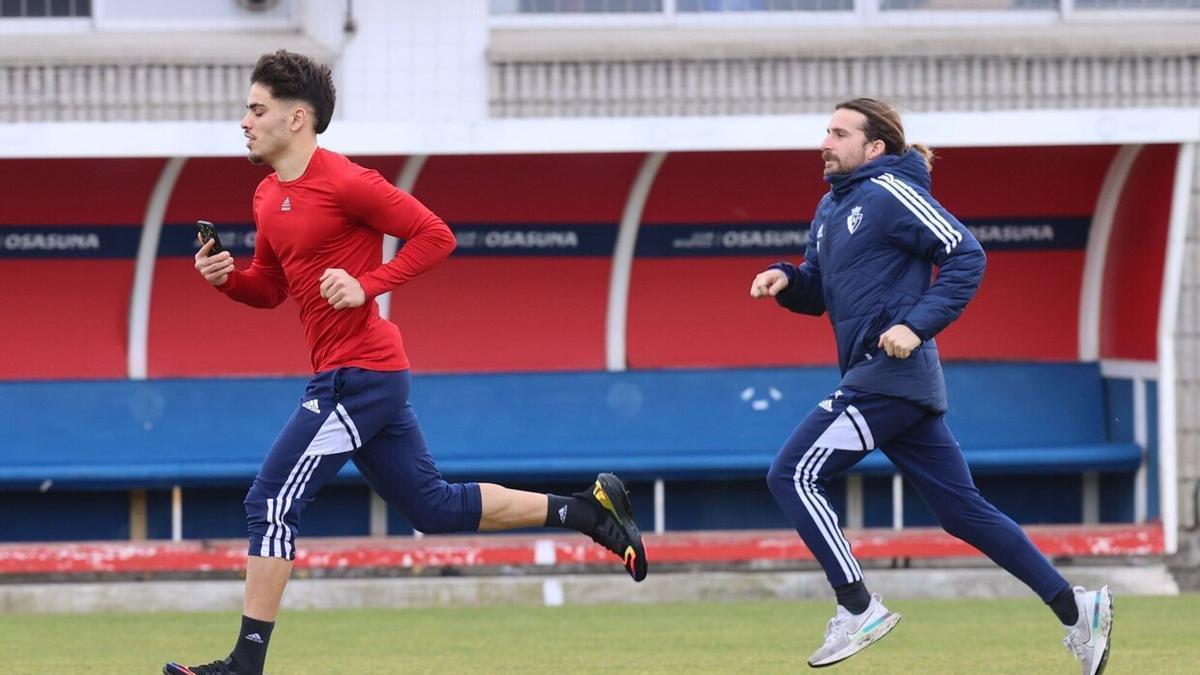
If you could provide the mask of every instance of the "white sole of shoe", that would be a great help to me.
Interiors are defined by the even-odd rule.
[[[817,662],[809,661],[808,665],[813,668],[820,668],[830,666],[842,661],[854,655],[883,638],[898,624],[903,616],[896,612],[890,612],[885,618],[880,626],[859,642],[849,645],[845,649]]]
[[[1107,611],[1101,615],[1107,618],[1101,620],[1099,628],[1101,644],[1097,646],[1102,652],[1093,675],[1101,675],[1104,671],[1106,667],[1111,645],[1111,637],[1112,625],[1115,614],[1115,606],[1112,595],[1105,586],[1102,590],[1104,591],[1103,603],[1106,607]]]

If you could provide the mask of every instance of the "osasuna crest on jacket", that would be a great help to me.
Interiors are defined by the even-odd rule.
[[[850,233],[853,234],[861,223],[863,219],[862,207],[856,206],[851,209],[850,215],[846,217],[847,228]]]
[[[986,263],[984,252],[972,234],[930,195],[930,175],[920,154],[911,150],[903,155],[884,155],[848,173],[826,177],[832,188],[820,201],[815,214],[803,264],[779,263],[772,266],[787,273],[790,284],[776,299],[779,304],[795,312],[818,315],[827,311],[835,332],[842,375],[840,386],[907,399],[937,413],[947,409],[944,380],[934,337],[959,316],[980,285]],[[877,346],[881,333],[901,322],[913,330],[924,342],[906,359],[893,359]],[[936,283],[931,283],[933,265],[940,268]]]

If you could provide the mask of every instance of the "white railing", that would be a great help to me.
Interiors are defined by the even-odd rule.
[[[1151,21],[1200,21],[1200,0],[489,0],[492,27],[569,25],[656,25],[769,24],[792,23],[817,24],[853,22],[863,24],[940,25],[949,24],[1008,24],[1062,22],[1107,22],[1123,24]]]
[[[81,65],[45,65],[13,64],[0,66],[0,122],[124,121],[167,120],[177,121],[236,120],[241,117],[251,65],[159,65],[137,64]]]
[[[610,60],[494,62],[490,65],[489,113],[494,117],[593,117],[752,115],[823,113],[850,92],[867,92],[900,102],[906,111],[975,111],[1095,108],[1190,107],[1200,106],[1200,53],[1133,56],[1072,56],[1039,58],[1020,56],[932,56],[837,58],[755,58],[716,60],[679,59],[620,61]],[[226,121],[240,118],[249,66],[225,65],[14,65],[0,66],[0,122],[129,121]]]
[[[906,111],[978,111],[1044,109],[1156,107],[1188,107],[1200,105],[1200,47],[1194,53],[1115,56],[931,55],[898,57],[670,59],[652,60],[492,61],[489,112],[496,117],[598,117],[796,114],[826,112],[839,100],[863,92],[899,102]]]

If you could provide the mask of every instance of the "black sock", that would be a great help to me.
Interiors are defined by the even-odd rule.
[[[265,662],[267,649],[274,623],[255,619],[243,615],[239,636],[231,656],[240,675],[261,675]]]
[[[544,525],[548,527],[565,528],[587,533],[595,528],[597,520],[597,514],[593,505],[580,497],[549,494],[546,520]]]
[[[851,614],[859,615],[866,611],[870,604],[871,598],[863,581],[859,580],[855,582],[833,588],[839,605],[846,608]]]
[[[1063,625],[1072,626],[1076,624],[1079,616],[1078,609],[1075,601],[1074,592],[1071,587],[1067,587],[1047,603]]]

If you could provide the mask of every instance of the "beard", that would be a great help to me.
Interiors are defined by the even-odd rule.
[[[830,154],[827,159],[824,155],[822,159],[832,163],[830,167],[824,169],[823,175],[827,177],[829,176],[849,174],[859,167],[866,163],[864,158],[855,163],[853,159],[847,160]]]
[[[261,154],[254,152],[248,153],[247,159],[249,163],[256,166],[264,164],[264,160]]]

